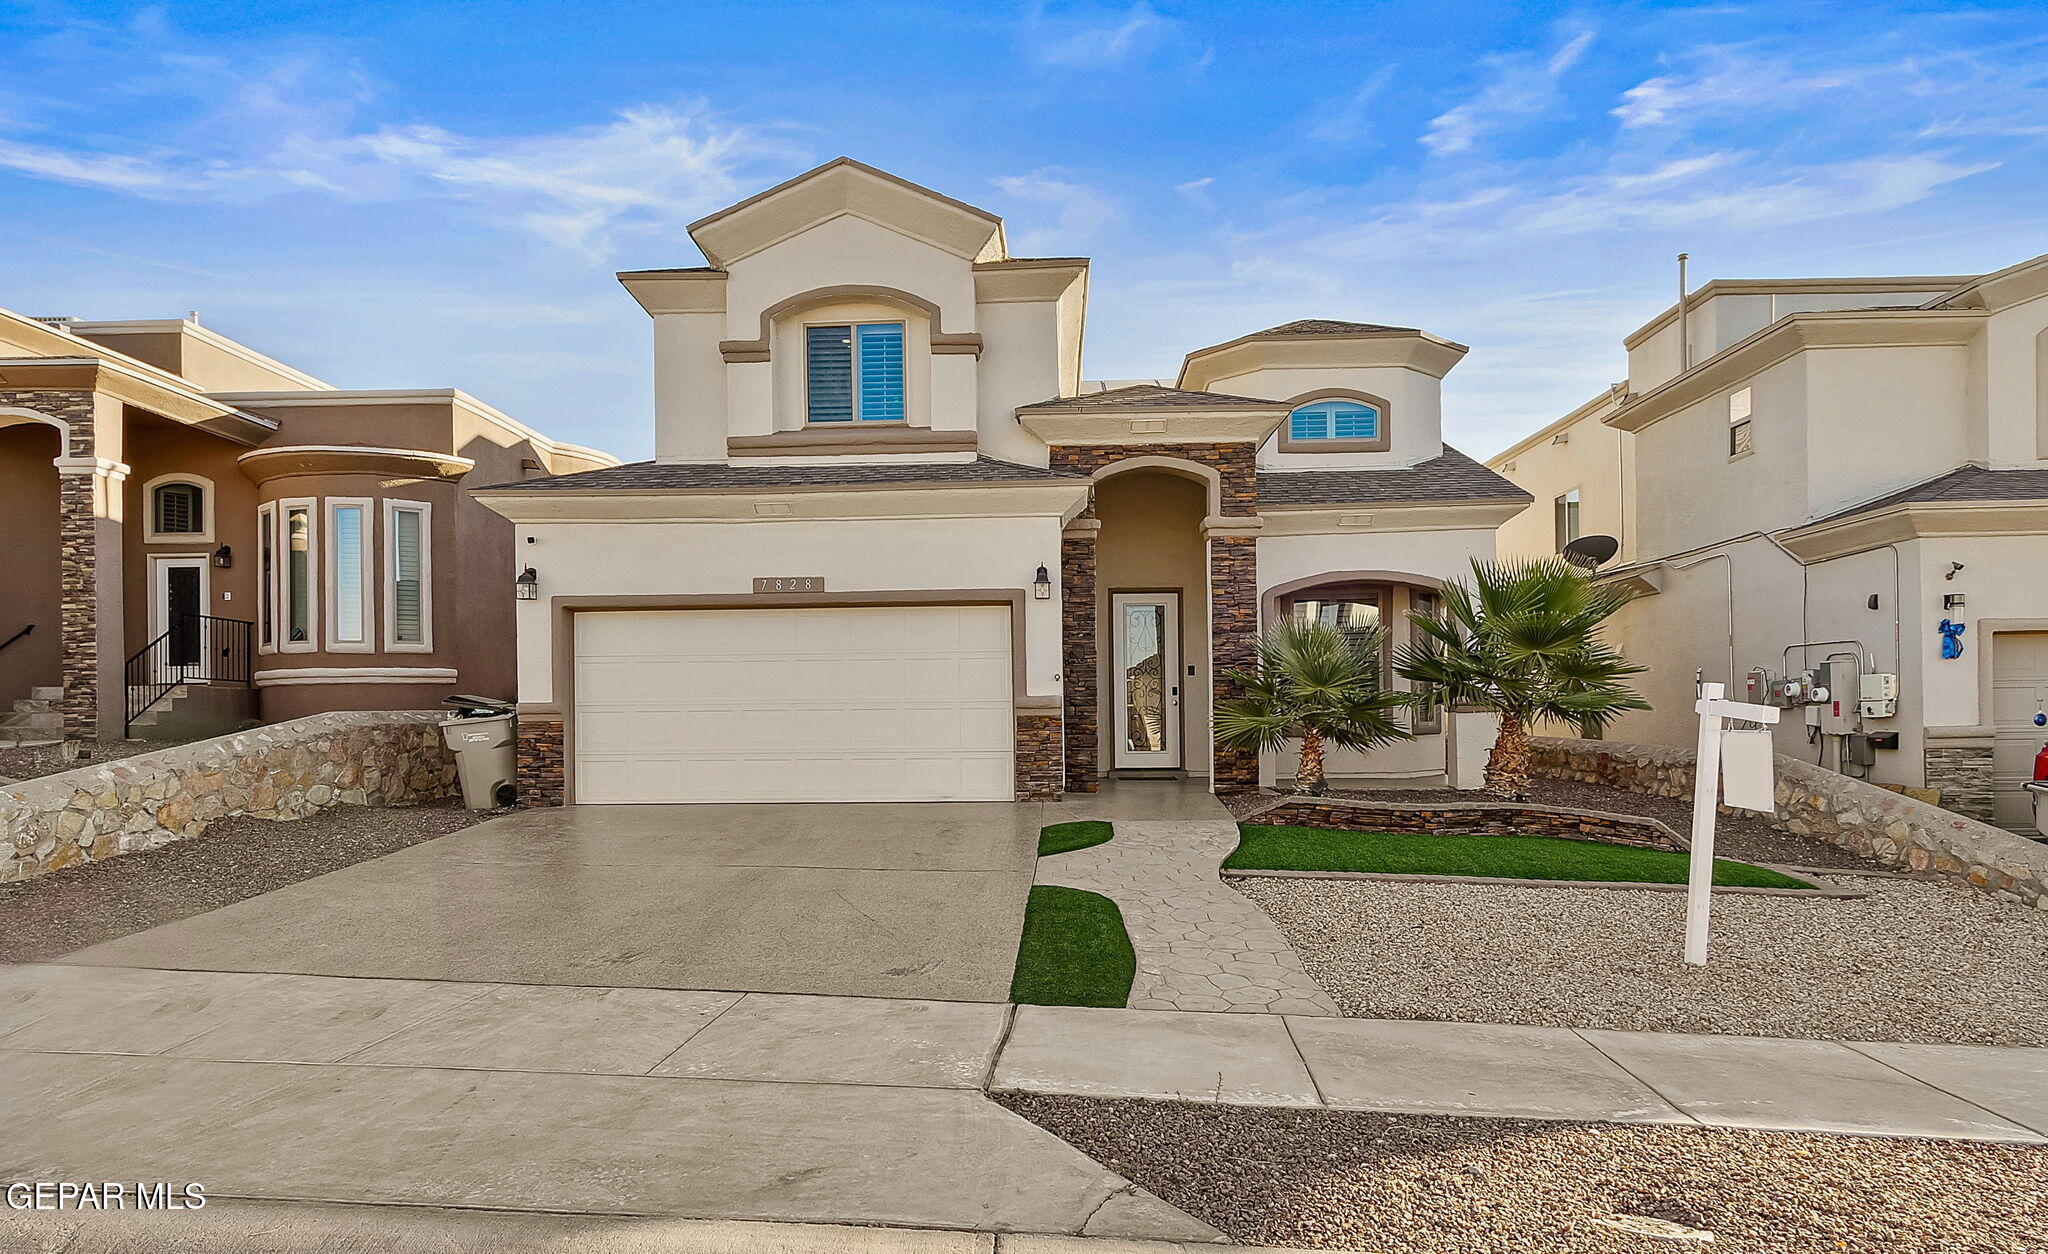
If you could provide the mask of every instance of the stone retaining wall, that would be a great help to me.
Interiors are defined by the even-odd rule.
[[[1883,865],[1932,872],[2000,898],[2048,910],[2048,846],[1796,758],[1778,754],[1775,827],[1856,852]],[[1600,741],[1537,738],[1533,740],[1533,771],[1539,776],[1600,785],[1644,795],[1690,797],[1695,774],[1691,749]]]
[[[1272,825],[1295,825],[1339,830],[1460,835],[1526,835],[1580,839],[1644,848],[1679,852],[1686,844],[1671,828],[1655,819],[1514,803],[1382,803],[1340,798],[1312,799],[1287,799],[1247,815],[1244,822]]]
[[[407,805],[451,795],[456,789],[454,758],[442,745],[436,711],[336,712],[274,724],[226,736],[0,787],[0,884],[28,879],[70,866],[152,848],[199,835],[215,820],[238,815],[295,820],[336,805]]]

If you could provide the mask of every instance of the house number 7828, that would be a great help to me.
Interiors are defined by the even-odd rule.
[[[800,577],[757,577],[753,579],[753,592],[758,593],[778,593],[821,592],[825,590],[825,582],[822,576]]]

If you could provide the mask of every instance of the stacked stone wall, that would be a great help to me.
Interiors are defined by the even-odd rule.
[[[235,815],[294,820],[336,805],[402,806],[449,796],[456,790],[454,757],[442,745],[437,712],[332,712],[0,787],[0,883],[17,881],[202,835],[212,823]]]
[[[1849,850],[1885,866],[1932,873],[2007,900],[2048,910],[2048,846],[1947,810],[1822,768],[1800,759],[1777,755],[1776,807],[1770,821],[1780,829]],[[1532,740],[1532,766],[1537,776],[1605,786],[1645,796],[1690,797],[1695,776],[1693,752],[1681,748],[1599,741],[1539,738]]]
[[[1245,822],[1266,825],[1293,825],[1336,830],[1465,835],[1558,837],[1669,851],[1683,851],[1686,843],[1662,822],[1647,818],[1509,803],[1408,804],[1368,802],[1337,798],[1287,800],[1246,817]]]

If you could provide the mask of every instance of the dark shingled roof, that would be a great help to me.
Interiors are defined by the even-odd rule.
[[[558,476],[504,483],[477,490],[548,491],[646,491],[650,490],[745,491],[791,487],[891,484],[978,484],[1073,480],[1085,477],[978,456],[972,463],[862,463],[804,466],[695,464],[640,462]]]
[[[1827,522],[1910,503],[1953,503],[2048,500],[2048,469],[2024,469],[1992,470],[1974,466],[1964,466],[1873,501],[1844,510],[1816,521]]]
[[[1185,390],[1149,384],[1140,384],[1070,397],[1060,397],[1019,407],[1024,410],[1153,409],[1229,408],[1238,409],[1249,407],[1284,408],[1285,402],[1202,391]]]
[[[1253,334],[1250,338],[1283,337],[1306,335],[1330,335],[1356,333],[1385,332],[1415,333],[1417,328],[1326,319],[1303,319],[1276,326]]]
[[[1259,506],[1366,504],[1476,500],[1531,501],[1532,497],[1513,483],[1447,445],[1440,456],[1411,467],[1387,469],[1279,471],[1261,470],[1258,474]]]

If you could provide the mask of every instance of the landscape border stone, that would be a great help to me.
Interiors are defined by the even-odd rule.
[[[1776,807],[1768,819],[1781,830],[1843,848],[1885,866],[1930,873],[2001,900],[2048,910],[2048,846],[1922,801],[1781,754],[1776,756]],[[1678,798],[1691,795],[1695,776],[1693,751],[1676,747],[1562,738],[1532,738],[1532,772],[1541,777],[1592,784],[1642,795]]]
[[[219,819],[244,815],[283,820],[298,819],[336,805],[404,806],[449,796],[456,790],[455,759],[442,743],[439,725],[446,715],[433,711],[341,711],[282,722],[0,787],[0,883],[18,882],[72,866],[157,847],[199,835]]]
[[[1632,847],[1681,852],[1689,848],[1687,840],[1659,819],[1528,802],[1382,802],[1353,798],[1297,795],[1281,797],[1242,816],[1239,823],[1317,827],[1334,830],[1375,831],[1446,835],[1528,835],[1587,840]]]
[[[1370,880],[1404,882],[1493,885],[1509,887],[1627,889],[1675,893],[1687,892],[1687,884],[1637,881],[1567,880],[1415,873],[1224,868],[1220,873],[1224,880],[1260,878],[1338,880]],[[1868,896],[1863,891],[1846,888],[1817,888],[1800,889],[1716,884],[1711,891],[1717,894],[1853,899]],[[1789,868],[1754,862],[1758,866],[1789,875],[1796,873]]]

